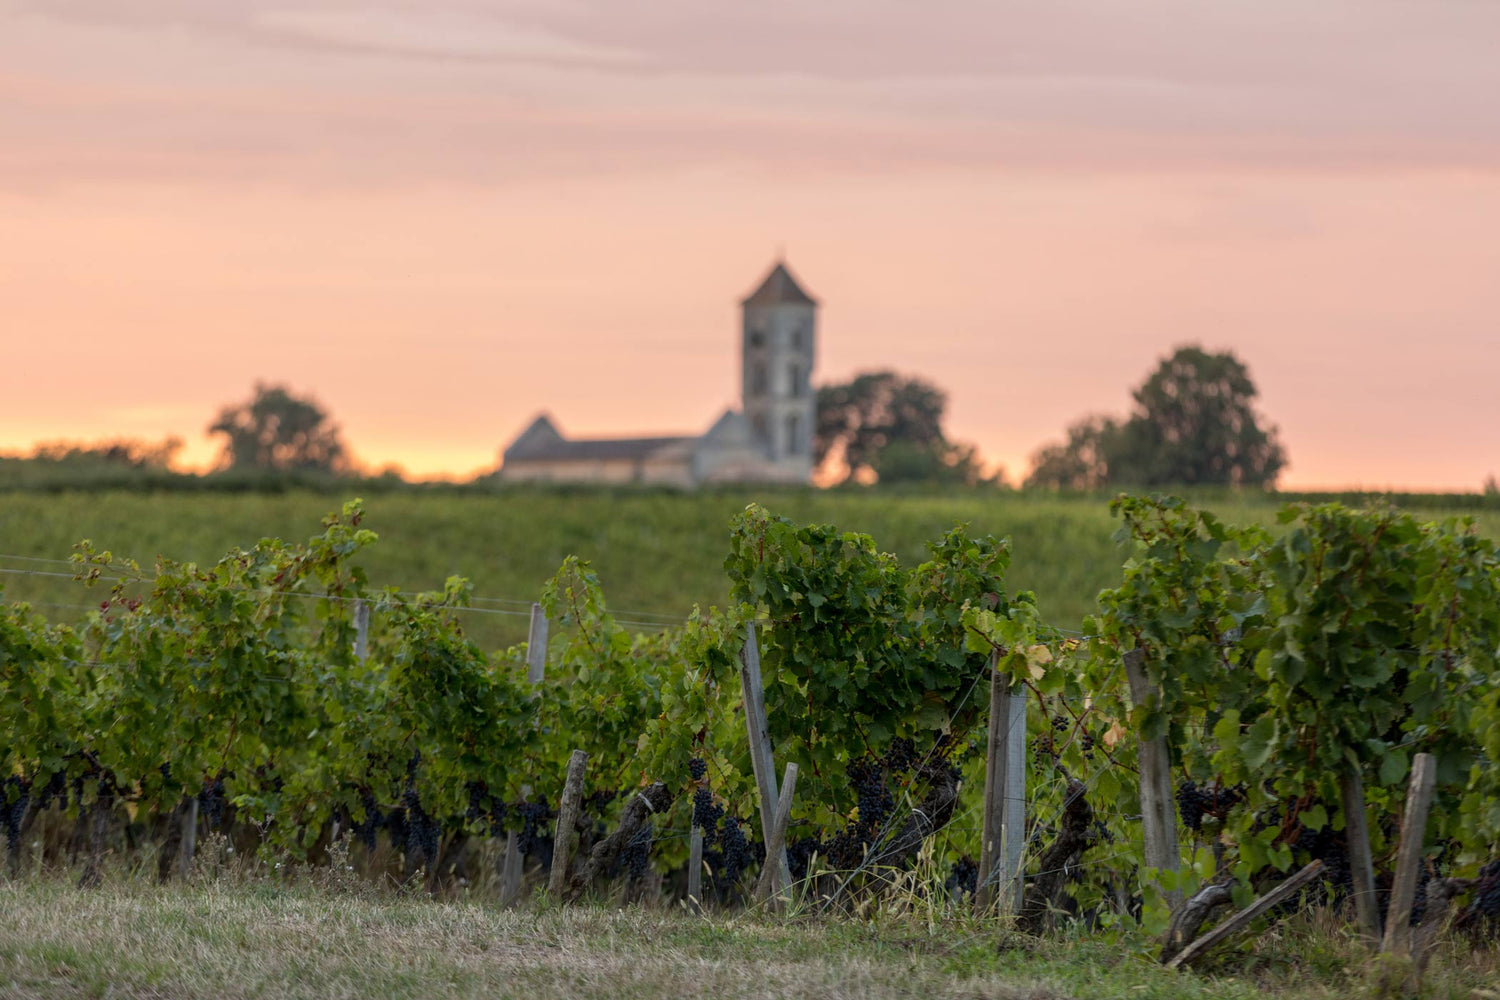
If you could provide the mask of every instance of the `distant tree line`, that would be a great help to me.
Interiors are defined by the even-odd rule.
[[[1254,408],[1258,393],[1246,365],[1231,352],[1213,353],[1193,344],[1176,349],[1132,392],[1133,408],[1124,418],[1090,414],[1067,427],[1064,439],[1035,451],[1025,488],[1089,491],[1127,487],[1221,486],[1272,489],[1288,461],[1276,429]],[[1004,488],[1004,470],[986,470],[973,444],[951,440],[944,429],[947,393],[920,377],[881,369],[818,388],[814,447],[820,482]],[[360,475],[340,429],[320,403],[279,384],[257,383],[249,400],[223,408],[206,431],[222,440],[216,468],[209,477],[233,488],[276,488]],[[172,470],[183,440],[171,436],[159,442],[113,439],[92,443],[44,442],[27,458],[0,457],[0,488],[49,488],[144,483],[165,489],[205,478]],[[394,469],[363,483],[396,485],[404,482]],[[1486,497],[1500,497],[1493,474],[1484,485]]]

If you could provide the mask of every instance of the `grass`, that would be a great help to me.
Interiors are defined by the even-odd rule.
[[[870,920],[785,918],[742,913],[694,917],[662,907],[585,905],[563,909],[539,903],[515,910],[374,888],[366,883],[338,885],[319,875],[272,876],[262,871],[164,887],[115,872],[101,890],[81,890],[62,872],[0,884],[0,995],[17,1000],[64,998],[342,998],[515,997],[533,1000],[580,997],[825,997],[830,998],[949,997],[1045,1000],[1128,997],[1167,1000],[1302,1000],[1369,995],[1368,955],[1348,937],[1312,919],[1267,931],[1245,952],[1230,951],[1208,974],[1168,972],[1124,940],[1077,933],[1046,941],[1000,934],[993,925],[958,916],[941,923],[885,914]],[[1440,954],[1429,974],[1427,996],[1469,1000],[1497,971],[1494,953],[1465,954]]]
[[[590,560],[602,579],[610,605],[621,617],[684,616],[694,603],[724,603],[728,594],[723,570],[730,518],[752,500],[800,521],[827,522],[873,535],[879,546],[912,563],[925,558],[925,545],[960,520],[978,531],[1012,538],[1011,587],[1036,590],[1042,611],[1054,624],[1076,629],[1100,590],[1119,581],[1121,554],[1110,538],[1117,527],[1103,498],[972,492],[944,495],[857,491],[725,489],[689,494],[646,490],[518,489],[501,492],[392,492],[368,498],[368,525],[382,536],[363,561],[373,584],[411,590],[437,588],[449,574],[469,577],[477,596],[509,601],[470,613],[467,629],[483,646],[493,648],[525,638],[525,607],[568,554]],[[21,570],[67,571],[66,567],[4,557],[66,558],[79,538],[150,566],[157,556],[211,563],[233,546],[249,546],[261,537],[305,538],[317,532],[320,517],[345,499],[337,494],[304,491],[273,494],[97,492],[53,493],[0,492],[0,579],[7,600],[30,600],[55,620],[74,620],[102,597],[69,580],[21,574]],[[1207,498],[1204,503],[1228,520],[1271,522],[1281,501],[1233,495]],[[1500,511],[1489,509],[1476,514],[1486,532],[1500,535]],[[1443,513],[1443,498],[1409,498],[1425,512]]]

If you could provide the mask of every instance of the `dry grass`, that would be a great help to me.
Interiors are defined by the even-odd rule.
[[[381,890],[359,879],[340,880],[324,872],[319,877],[221,874],[166,888],[116,872],[99,891],[82,891],[60,873],[0,884],[0,996],[7,998],[366,998],[493,997],[543,998],[662,997],[990,998],[1016,1000],[1110,997],[1293,1000],[1367,995],[1365,963],[1357,944],[1310,924],[1282,928],[1259,941],[1253,960],[1231,955],[1209,976],[1173,974],[1134,954],[1139,949],[1092,936],[1045,942],[1014,937],[998,947],[994,926],[958,918],[939,923],[881,912],[869,920],[788,918],[726,913],[699,919],[663,908],[584,906],[561,909],[537,902],[518,910]],[[1445,958],[1433,978],[1433,996],[1468,999],[1496,970],[1493,958]]]

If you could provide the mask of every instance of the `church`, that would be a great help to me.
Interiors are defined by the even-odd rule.
[[[611,484],[637,483],[692,487],[700,484],[738,482],[806,484],[813,471],[812,447],[817,401],[810,381],[815,360],[817,302],[798,283],[780,260],[755,290],[741,302],[741,410],[727,410],[700,435],[623,438],[569,438],[547,414],[539,415],[503,450],[500,480]]]

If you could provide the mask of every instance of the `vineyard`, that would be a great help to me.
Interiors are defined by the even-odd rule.
[[[753,505],[732,519],[723,607],[694,607],[669,624],[613,613],[591,565],[569,556],[539,591],[526,640],[487,654],[462,626],[474,590],[458,576],[430,593],[375,586],[363,568],[380,545],[358,500],[344,506],[305,544],[267,539],[206,565],[165,560],[146,568],[81,542],[69,565],[51,565],[94,610],[69,625],[20,603],[0,603],[0,711],[4,715],[3,818],[10,877],[77,865],[83,885],[99,884],[112,857],[148,858],[164,881],[191,867],[194,853],[282,858],[438,892],[491,884],[504,904],[538,891],[564,902],[604,895],[675,900],[692,909],[757,909],[856,915],[903,898],[1045,935],[1080,927],[1119,933],[1166,961],[1189,966],[1239,926],[1320,904],[1417,971],[1438,935],[1488,941],[1500,916],[1500,550],[1468,519],[1425,522],[1398,510],[1290,505],[1275,528],[1232,525],[1174,498],[1121,497],[1111,505],[1127,557],[1078,629],[1050,625],[1038,594],[1011,585],[1012,542],[957,526],[933,539],[919,560],[882,553],[869,536],[790,520]]]

